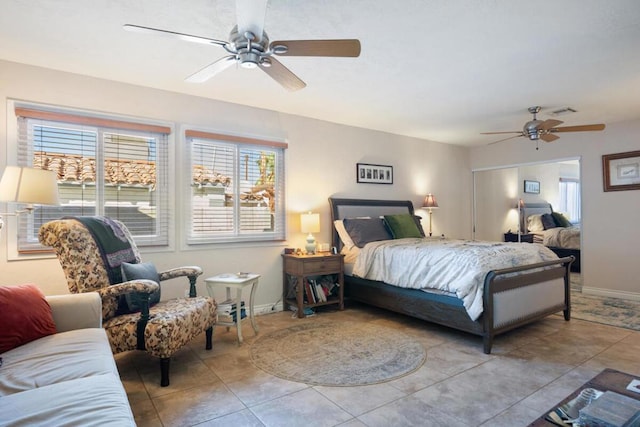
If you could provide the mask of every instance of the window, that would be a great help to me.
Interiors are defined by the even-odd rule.
[[[567,214],[569,219],[572,223],[577,224],[581,222],[581,213],[580,206],[581,208],[580,191],[580,183],[578,179],[564,178],[560,178],[559,185],[559,211]]]
[[[61,206],[38,206],[32,215],[19,216],[18,233],[18,251],[23,253],[43,250],[37,236],[40,226],[47,221],[67,216],[105,215],[123,222],[128,227],[139,246],[168,246],[169,205],[168,200],[168,135],[171,128],[141,123],[118,121],[96,117],[30,109],[17,107],[18,125],[18,165],[51,170],[57,173]]]
[[[190,164],[189,178],[190,190],[190,202],[188,208],[189,227],[187,241],[191,244],[226,242],[269,241],[285,240],[284,179],[284,151],[287,145],[283,143],[187,130],[186,137],[189,148]]]

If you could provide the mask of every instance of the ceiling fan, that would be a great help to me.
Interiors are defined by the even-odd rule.
[[[514,133],[518,134],[507,138],[492,142],[493,144],[518,137],[526,137],[534,141],[542,140],[545,142],[552,142],[560,138],[554,133],[569,132],[592,131],[599,131],[605,128],[605,124],[595,124],[574,126],[556,127],[564,122],[562,121],[553,119],[549,119],[544,121],[538,120],[536,116],[541,110],[541,106],[534,106],[527,109],[533,116],[533,120],[526,122],[522,131],[486,132],[480,133],[484,135],[501,134],[510,134]]]
[[[267,33],[263,30],[267,4],[267,0],[237,0],[236,5],[237,23],[231,31],[228,41],[214,39],[131,24],[125,24],[123,29],[131,31],[150,34],[162,35],[190,42],[220,46],[230,54],[215,61],[188,77],[185,81],[197,83],[206,81],[235,63],[244,68],[259,68],[285,88],[291,91],[299,90],[307,86],[304,82],[274,57],[277,56],[315,56],[338,57],[358,57],[361,50],[360,41],[355,39],[317,40],[282,40],[270,42]]]

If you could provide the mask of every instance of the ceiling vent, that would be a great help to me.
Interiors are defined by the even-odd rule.
[[[551,116],[561,116],[569,114],[575,113],[578,111],[570,107],[564,107],[547,113]]]

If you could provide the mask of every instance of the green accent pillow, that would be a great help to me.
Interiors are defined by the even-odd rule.
[[[129,263],[123,262],[121,265],[121,269],[123,281],[129,281],[139,279],[153,280],[159,284],[160,282],[159,275],[154,264],[152,263]],[[137,294],[133,293],[125,294],[126,304],[130,312],[135,312],[140,310],[140,305]],[[161,294],[160,287],[158,290],[151,293],[149,304],[151,307],[160,301]]]
[[[386,223],[389,228],[394,239],[409,238],[419,238],[423,237],[420,232],[412,215],[406,214],[399,214],[395,215],[385,215],[384,218]]]
[[[562,214],[559,212],[552,212],[551,214],[554,220],[555,224],[559,227],[571,227],[572,225],[570,221]]]

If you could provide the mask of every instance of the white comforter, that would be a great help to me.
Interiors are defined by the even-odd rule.
[[[476,320],[483,312],[483,285],[486,274],[491,270],[511,267],[557,259],[556,255],[546,247],[536,244],[486,242],[458,240],[442,240],[410,238],[367,243],[365,247],[361,249],[353,269],[353,275],[367,279],[380,281],[400,287],[419,289],[436,289],[454,294],[463,301],[464,306],[472,320]]]
[[[580,249],[580,227],[558,227],[545,230],[541,232],[543,238],[542,242],[545,246],[569,249]]]

